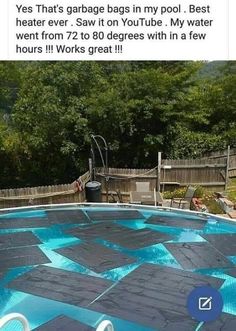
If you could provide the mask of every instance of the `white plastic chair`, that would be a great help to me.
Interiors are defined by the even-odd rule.
[[[114,331],[114,328],[111,322],[107,320],[104,320],[104,321],[100,323],[96,330],[97,331]]]
[[[22,314],[16,313],[12,313],[5,316],[0,319],[0,329],[9,322],[15,320],[17,320],[22,323],[24,330],[25,331],[30,331],[30,329],[29,324],[27,320]]]

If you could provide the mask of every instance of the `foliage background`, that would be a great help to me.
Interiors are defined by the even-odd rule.
[[[148,62],[0,62],[0,158],[1,162],[0,181],[0,188],[64,183],[72,181],[87,169],[90,146],[90,134],[101,134],[109,144],[109,165],[117,167],[154,167],[157,161],[157,152],[161,150],[166,158],[196,158],[207,152],[224,148],[229,144],[236,145],[236,62]]]

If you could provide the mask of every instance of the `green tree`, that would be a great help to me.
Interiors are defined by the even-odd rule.
[[[175,71],[171,67],[166,70],[165,66],[160,66],[150,67],[116,73],[110,76],[106,84],[96,88],[91,94],[87,101],[88,103],[89,125],[93,131],[98,132],[104,136],[109,141],[112,152],[112,164],[115,166],[146,167],[151,166],[156,163],[157,151],[165,151],[168,145],[166,138],[169,126],[174,122],[181,121],[181,122],[202,120],[201,116],[191,106],[191,101],[188,97],[190,88],[196,85],[192,77],[202,64],[194,62],[179,66]]]
[[[9,114],[11,111],[17,96],[18,89],[20,77],[19,76],[19,72],[17,64],[13,62],[0,62],[0,113],[5,114]]]
[[[228,63],[225,68],[225,75],[217,79],[211,92],[209,97],[210,101],[210,105],[212,110],[212,114],[210,120],[212,126],[212,130],[217,134],[221,135],[222,139],[224,139],[227,143],[232,145],[236,145],[236,88],[235,90],[236,82],[236,62],[231,62],[230,64]]]
[[[3,164],[0,180],[2,186],[39,185],[71,181],[87,169],[87,161],[89,154],[91,133],[105,136],[110,148],[109,158],[111,167],[151,167],[156,164],[158,151],[164,152],[164,157],[184,158],[189,157],[198,157],[207,151],[223,148],[229,143],[233,145],[236,140],[236,119],[235,61],[217,65],[217,74],[214,74],[214,64],[202,62],[181,62],[149,61],[143,62],[130,61],[126,62],[32,62],[0,63],[0,154]]]
[[[14,108],[13,119],[15,128],[21,132],[24,141],[29,149],[29,153],[28,158],[23,161],[27,164],[28,174],[28,181],[34,184],[41,184],[62,182],[72,180],[77,177],[79,173],[87,168],[87,162],[85,156],[87,156],[89,133],[87,126],[88,122],[86,116],[85,99],[89,95],[91,88],[98,84],[100,79],[100,68],[96,63],[90,62],[53,62],[28,65],[22,74],[22,85],[20,90],[19,97]]]

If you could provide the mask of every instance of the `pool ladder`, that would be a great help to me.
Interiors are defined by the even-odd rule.
[[[23,325],[24,331],[30,331],[30,329],[28,321],[22,314],[16,313],[12,313],[5,316],[0,319],[0,329],[9,322],[14,320],[18,320]]]
[[[30,331],[30,329],[28,321],[22,314],[16,313],[12,313],[10,314],[9,314],[0,319],[0,329],[9,322],[15,320],[17,320],[22,323],[24,330],[25,331]],[[101,322],[97,328],[96,331],[114,331],[114,328],[111,322],[107,320],[105,320]]]
[[[107,320],[104,320],[104,321],[100,323],[96,330],[97,331],[115,331],[113,326],[111,322]]]

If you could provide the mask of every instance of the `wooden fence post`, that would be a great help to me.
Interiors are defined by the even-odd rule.
[[[161,154],[163,153],[159,152],[158,153],[158,164],[156,170],[156,191],[159,192],[160,192],[161,174],[161,161],[162,163]]]
[[[225,183],[225,189],[226,191],[229,183],[229,173],[230,157],[230,145],[228,145],[227,154],[226,168]]]

